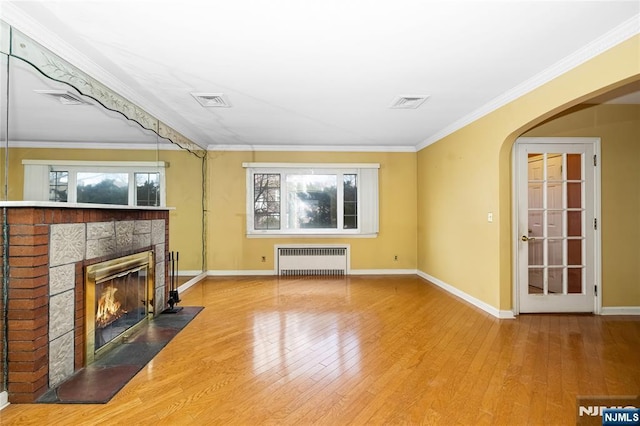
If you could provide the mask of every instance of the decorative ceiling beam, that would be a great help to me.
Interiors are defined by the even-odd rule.
[[[70,85],[83,95],[91,98],[109,110],[121,113],[124,117],[137,123],[142,127],[153,132],[174,144],[199,156],[205,155],[207,151],[171,127],[162,122],[155,117],[67,61],[52,52],[34,40],[0,20],[1,41],[0,46],[1,52],[25,61],[33,66],[45,76],[53,80]],[[4,40],[9,40],[8,45]]]

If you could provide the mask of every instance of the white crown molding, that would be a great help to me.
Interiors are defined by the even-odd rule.
[[[89,149],[112,150],[146,150],[153,151],[158,150],[165,151],[182,150],[177,145],[170,143],[155,144],[137,143],[98,143],[90,141],[82,142],[57,142],[35,141],[10,141],[8,145],[11,148],[49,149]]]
[[[640,33],[640,15],[639,13],[607,33],[529,79],[504,93],[471,113],[439,131],[416,146],[416,152],[432,144],[507,104],[541,86],[617,45]]]
[[[515,317],[512,311],[508,310],[500,310],[478,299],[459,289],[436,278],[422,271],[418,271],[417,274],[421,277],[457,297],[467,302],[499,319],[514,319]]]
[[[207,151],[259,151],[299,152],[416,152],[415,146],[347,146],[291,145],[212,145],[207,146]]]

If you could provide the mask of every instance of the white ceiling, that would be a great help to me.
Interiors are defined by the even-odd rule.
[[[413,150],[426,145],[588,58],[585,53],[639,31],[640,1],[526,1],[280,0],[130,1],[3,1],[0,6],[1,18],[130,99],[201,146],[268,149]],[[193,93],[224,93],[232,108],[204,108],[192,97]],[[391,102],[399,95],[430,95],[418,109],[390,109]],[[48,127],[50,139],[72,140]],[[25,141],[48,136],[24,133]],[[127,137],[102,133],[117,142]]]

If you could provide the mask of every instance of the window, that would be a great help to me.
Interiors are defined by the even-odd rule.
[[[141,206],[165,206],[164,180],[165,182],[164,162],[114,162],[23,160],[25,177],[24,186],[24,200],[43,201]]]
[[[49,200],[58,202],[66,202],[68,195],[68,177],[69,173],[65,171],[53,171],[49,173]]]
[[[128,173],[119,173],[81,172],[77,172],[76,177],[76,202],[83,203],[109,204],[124,205],[128,205]]]
[[[271,163],[246,163],[242,165],[247,169],[247,235],[254,236],[293,235],[345,235],[376,236],[378,229],[378,164],[293,164]]]
[[[159,206],[160,194],[160,173],[150,173],[135,173],[136,197],[136,206]]]
[[[280,219],[281,215],[280,210],[280,175],[271,173],[256,173],[254,176],[254,191],[253,195],[254,205],[254,228],[264,230],[270,229],[279,230],[281,225]]]

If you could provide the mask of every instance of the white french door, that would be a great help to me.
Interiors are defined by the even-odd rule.
[[[519,138],[515,147],[515,170],[517,231],[516,235],[517,293],[517,310],[521,313],[546,312],[594,312],[596,308],[596,207],[597,198],[596,185],[596,156],[598,148],[598,138]]]

